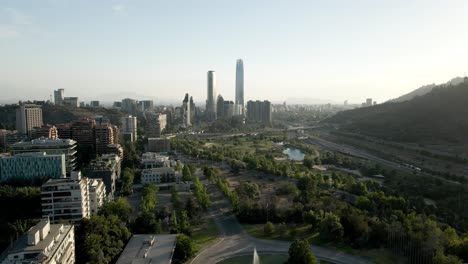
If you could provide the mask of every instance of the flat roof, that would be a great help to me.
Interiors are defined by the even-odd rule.
[[[152,234],[142,234],[138,235],[133,235],[120,256],[116,264],[137,264],[150,263],[167,264],[171,263],[173,251],[177,235],[175,234],[164,234],[160,235]],[[150,241],[153,241],[152,246]]]

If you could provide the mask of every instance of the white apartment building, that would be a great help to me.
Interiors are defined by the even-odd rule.
[[[141,182],[143,184],[156,184],[170,182],[179,182],[181,179],[181,174],[173,169],[174,168],[166,167],[162,167],[160,168],[142,169]]]
[[[88,179],[89,192],[90,212],[92,215],[97,213],[99,209],[104,203],[106,200],[106,188],[104,182],[100,179]]]
[[[71,264],[75,263],[75,248],[74,229],[73,225],[55,224],[51,225],[48,219],[41,221],[31,228],[9,247],[2,255],[3,259],[0,259],[1,264],[25,263],[32,264]]]

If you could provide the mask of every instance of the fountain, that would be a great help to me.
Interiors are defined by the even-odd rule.
[[[260,262],[258,254],[255,247],[254,246],[253,259],[253,264],[260,264]]]

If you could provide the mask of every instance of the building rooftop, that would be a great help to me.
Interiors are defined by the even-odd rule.
[[[47,220],[42,220],[36,225],[32,227],[9,247],[8,249],[4,251],[0,257],[0,262],[9,255],[20,252],[31,253],[39,253],[33,258],[36,259],[46,258],[51,255],[57,250],[57,248],[62,242],[69,232],[73,227],[72,225],[54,224],[50,225],[50,229],[44,238],[34,245],[30,245],[28,242],[28,235],[39,231],[45,228],[45,226],[49,224]],[[48,254],[44,254],[45,249],[49,247]],[[49,248],[51,244],[53,244],[52,248]]]
[[[173,234],[158,235],[150,234],[144,234],[140,235],[133,235],[118,260],[116,264],[137,264],[150,263],[167,264],[171,263],[177,235]]]
[[[76,143],[77,142],[71,139],[56,139],[46,138],[42,137],[42,138],[35,139],[30,141],[24,141],[16,143],[12,145],[13,148],[17,147],[30,146],[35,146],[54,145],[75,145]]]

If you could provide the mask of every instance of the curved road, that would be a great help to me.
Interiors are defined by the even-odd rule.
[[[226,200],[218,190],[213,190],[214,195],[218,196],[214,200],[219,201],[210,212],[220,232],[221,238],[217,243],[205,247],[190,263],[195,264],[217,263],[222,260],[233,256],[240,255],[252,254],[255,246],[259,253],[288,253],[289,247],[291,242],[286,241],[257,239],[247,234],[243,229],[234,215],[230,211],[230,206]],[[364,258],[350,255],[334,250],[316,246],[312,246],[313,253],[318,259],[325,260],[339,264],[368,264],[373,263]]]

